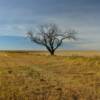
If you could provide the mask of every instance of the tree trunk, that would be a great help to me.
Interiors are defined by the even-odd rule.
[[[46,45],[46,48],[49,52],[51,56],[55,56],[54,55],[55,50],[53,48],[52,50],[48,47]]]
[[[54,51],[52,51],[50,52],[51,56],[54,56]]]

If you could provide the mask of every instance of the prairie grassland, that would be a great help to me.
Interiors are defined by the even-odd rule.
[[[60,51],[55,54],[58,56],[49,56],[47,52],[0,52],[0,100],[100,100],[100,52],[90,51],[86,51],[82,52],[78,51],[64,51],[60,52]]]

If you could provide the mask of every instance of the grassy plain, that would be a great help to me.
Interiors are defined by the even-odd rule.
[[[3,52],[4,51],[0,52],[0,100],[100,100],[100,52],[98,51],[58,51],[55,56],[51,56],[46,52],[38,52],[40,51],[29,52]]]

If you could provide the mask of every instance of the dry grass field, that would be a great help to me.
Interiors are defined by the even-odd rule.
[[[56,53],[56,56],[51,56],[46,52],[37,52],[33,51],[35,52],[0,52],[0,100],[100,100],[100,52],[90,51],[64,51],[60,52],[60,51]]]

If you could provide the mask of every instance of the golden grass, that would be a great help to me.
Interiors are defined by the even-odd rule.
[[[59,51],[55,54],[58,56],[49,56],[47,52],[0,52],[0,100],[100,100],[100,52],[90,51],[63,51],[61,52]]]

